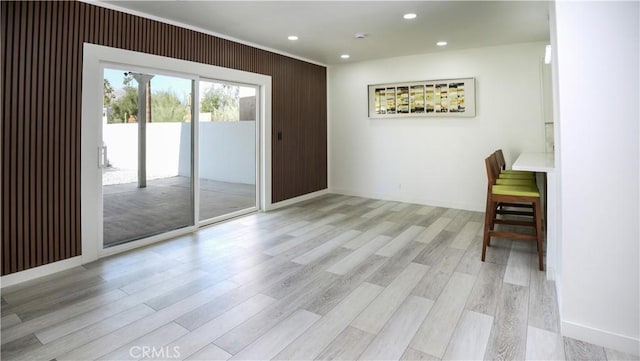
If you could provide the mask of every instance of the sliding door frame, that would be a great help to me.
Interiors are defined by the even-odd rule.
[[[193,85],[193,99],[198,94],[199,80],[212,80],[257,86],[257,101],[260,105],[256,128],[257,137],[256,152],[256,171],[258,183],[257,191],[258,197],[257,210],[270,209],[271,203],[271,77],[265,75],[126,50],[85,43],[83,50],[81,153],[81,201],[82,263],[89,263],[100,258],[193,232],[200,226],[199,217],[199,153],[199,141],[198,137],[199,115],[196,106],[199,102],[193,102],[192,135],[192,180],[194,203],[194,225],[120,245],[104,248],[102,229],[102,173],[98,165],[98,148],[102,140],[102,127],[103,71],[105,66],[126,67],[133,70],[140,69],[158,74],[177,76],[194,80]]]

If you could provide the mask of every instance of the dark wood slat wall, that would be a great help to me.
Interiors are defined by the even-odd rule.
[[[327,188],[326,68],[187,29],[79,2],[2,2],[1,4],[2,100],[1,150],[2,238],[2,275],[8,274],[76,256],[81,254],[80,163],[81,90],[82,76],[82,49],[85,42],[248,71],[272,76],[272,197],[275,202]],[[282,142],[277,140],[279,130],[283,136]]]

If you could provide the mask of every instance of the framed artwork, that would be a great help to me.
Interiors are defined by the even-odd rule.
[[[463,78],[461,79],[451,79],[368,85],[369,118],[421,117],[475,117],[475,78]]]

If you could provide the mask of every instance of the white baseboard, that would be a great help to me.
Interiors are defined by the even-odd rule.
[[[304,201],[318,197],[329,193],[329,189],[324,189],[319,191],[318,191],[289,199],[268,205],[265,210],[266,211],[274,210],[280,208],[298,203]]]
[[[3,276],[0,279],[0,287],[3,288],[46,276],[80,266],[82,265],[82,256],[77,256],[63,260],[37,267],[28,269],[24,271],[14,273]]]
[[[480,205],[463,202],[446,202],[428,199],[422,199],[410,197],[398,197],[394,195],[379,193],[365,192],[357,190],[338,188],[330,188],[330,193],[352,196],[383,200],[426,205],[431,206],[449,208],[473,211],[484,212],[484,204]]]
[[[639,356],[640,354],[640,339],[614,333],[566,321],[561,322],[562,335],[565,336],[616,350],[632,355]]]
[[[546,277],[548,281],[555,281],[556,279],[556,275],[555,268],[547,263],[546,268]]]

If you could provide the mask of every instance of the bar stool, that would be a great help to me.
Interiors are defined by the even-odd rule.
[[[529,240],[536,241],[540,271],[544,270],[543,250],[542,215],[540,197],[540,193],[535,185],[514,185],[496,184],[499,173],[497,173],[495,167],[497,164],[495,153],[485,159],[485,165],[487,173],[488,183],[482,255],[481,259],[485,262],[486,249],[490,244],[491,237],[498,237],[522,240]],[[535,235],[513,231],[500,231],[495,229],[497,224],[531,227],[535,229]],[[521,212],[527,214],[519,214],[521,211],[506,211],[500,208],[503,204],[520,205],[532,208],[532,212]],[[499,218],[498,214],[515,215],[526,215],[526,220],[516,219]]]
[[[533,209],[532,204],[526,203],[521,203],[499,202],[497,206],[497,213],[500,214],[518,215],[525,216],[530,216]],[[535,178],[532,176],[508,177],[500,177],[495,180],[495,184],[499,185],[520,186],[536,187]],[[490,164],[493,174],[499,174],[502,176],[498,158],[499,158],[497,152],[494,152],[489,158]],[[520,210],[513,211],[506,208],[526,209],[529,212],[525,212]]]

